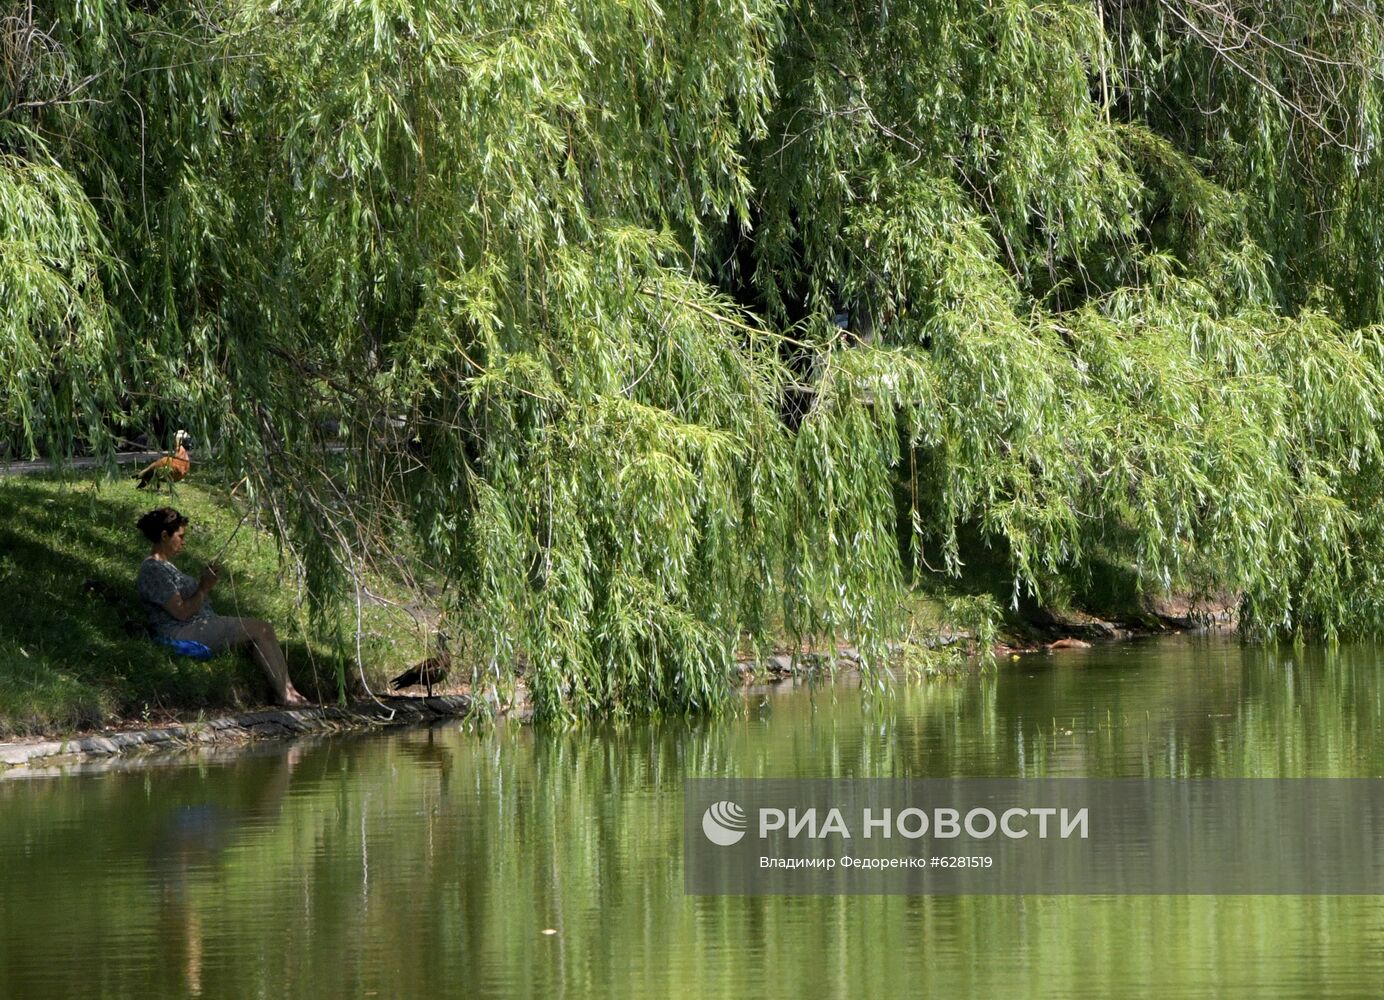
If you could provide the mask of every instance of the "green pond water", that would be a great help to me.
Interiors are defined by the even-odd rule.
[[[507,725],[478,731],[457,725],[265,747],[230,757],[162,759],[118,772],[0,779],[0,999],[179,997],[852,997],[1377,996],[1384,992],[1384,897],[688,896],[683,893],[682,782],[685,777],[1195,776],[1199,777],[1384,776],[1384,648],[1250,650],[1220,639],[1177,638],[1024,658],[985,678],[908,687],[886,697],[867,697],[851,682],[750,693],[744,714],[719,721],[662,720],[554,732]]]

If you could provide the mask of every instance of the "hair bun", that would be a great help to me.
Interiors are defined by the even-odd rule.
[[[150,510],[140,517],[136,525],[139,531],[152,542],[160,542],[165,532],[171,534],[188,523],[188,519],[174,508],[165,506]]]

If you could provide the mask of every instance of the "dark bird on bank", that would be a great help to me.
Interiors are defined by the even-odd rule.
[[[187,474],[190,468],[190,455],[188,449],[191,439],[185,430],[178,430],[175,437],[175,449],[172,454],[162,456],[149,464],[134,477],[138,481],[136,489],[145,489],[152,481],[165,480],[174,483],[181,481]]]
[[[390,685],[391,690],[398,691],[417,685],[426,686],[428,698],[432,696],[432,687],[446,679],[451,666],[451,655],[448,649],[448,636],[440,631],[436,638],[436,652],[391,680]]]

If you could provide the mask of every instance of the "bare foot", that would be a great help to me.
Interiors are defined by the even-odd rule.
[[[289,685],[281,699],[282,704],[286,707],[306,707],[313,704],[291,685]]]

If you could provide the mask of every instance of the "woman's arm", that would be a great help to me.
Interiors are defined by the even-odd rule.
[[[163,603],[163,607],[172,616],[180,621],[188,621],[200,610],[206,597],[217,583],[217,568],[213,565],[208,565],[203,569],[199,583],[192,595],[186,597],[175,591],[173,595]]]

